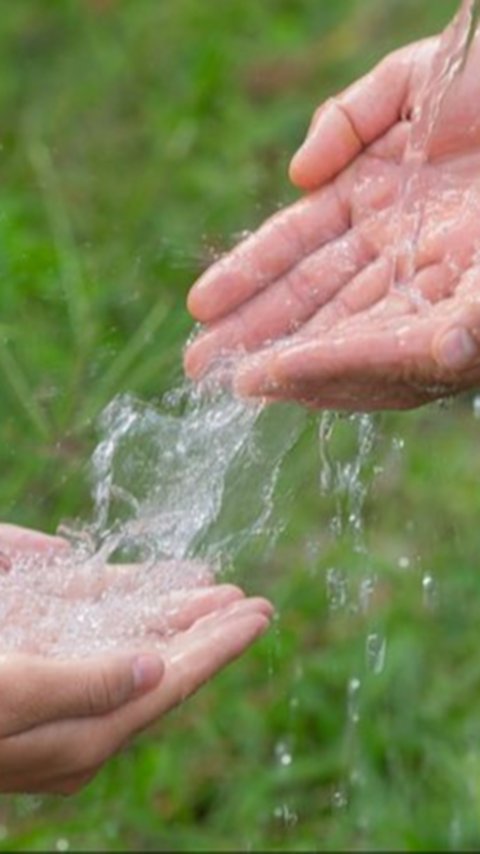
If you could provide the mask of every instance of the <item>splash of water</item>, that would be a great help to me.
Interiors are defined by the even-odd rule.
[[[279,413],[239,401],[211,382],[199,388],[187,384],[170,392],[159,404],[146,403],[128,395],[117,397],[104,412],[100,423],[101,439],[93,455],[91,469],[94,509],[92,521],[63,524],[61,531],[72,543],[70,555],[44,560],[39,555],[17,560],[9,574],[0,575],[0,614],[3,649],[57,655],[82,655],[124,645],[140,645],[146,639],[162,644],[171,632],[173,603],[165,596],[202,583],[206,574],[225,569],[244,547],[259,539],[263,552],[272,545],[281,527],[274,500],[283,459],[298,438],[306,415],[298,408],[284,406],[279,425]]]

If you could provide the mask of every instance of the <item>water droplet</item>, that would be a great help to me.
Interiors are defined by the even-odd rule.
[[[274,808],[273,814],[276,819],[281,821],[288,827],[293,827],[297,824],[298,820],[298,815],[295,811],[291,810],[288,804],[284,803]]]
[[[340,538],[342,531],[342,520],[340,516],[336,515],[330,520],[329,524],[329,528],[333,537],[336,539]]]
[[[359,595],[358,595],[361,611],[365,614],[369,611],[374,594],[375,593],[376,581],[375,577],[371,576],[367,576],[361,580],[359,588]]]
[[[337,810],[345,809],[348,804],[348,799],[347,794],[344,788],[338,788],[333,792],[331,800],[332,807]]]
[[[423,602],[424,606],[431,609],[435,608],[437,601],[437,590],[434,577],[431,574],[425,573],[422,579],[422,586]]]
[[[293,758],[290,750],[285,742],[281,741],[275,745],[275,756],[277,760],[278,764],[285,768],[289,767],[292,763]]]
[[[346,574],[342,569],[331,567],[326,570],[326,585],[328,605],[331,611],[337,611],[343,609],[347,603],[348,595],[348,587]]]
[[[347,693],[348,695],[348,700],[347,704],[348,718],[351,723],[356,724],[360,721],[360,694],[361,682],[358,677],[353,677],[349,680]]]
[[[59,838],[56,842],[55,847],[57,851],[61,852],[65,852],[69,850],[70,846],[68,839],[64,838]]]
[[[366,640],[366,662],[369,670],[376,675],[378,675],[383,672],[385,664],[387,644],[385,637],[378,633],[370,633]]]
[[[398,565],[400,569],[408,569],[410,566],[410,561],[409,557],[405,556],[401,556],[398,561]]]

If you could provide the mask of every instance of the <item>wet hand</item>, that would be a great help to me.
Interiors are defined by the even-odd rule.
[[[409,407],[474,386],[480,379],[480,273],[478,268],[480,187],[480,121],[477,107],[480,94],[478,37],[466,66],[445,95],[427,149],[427,158],[416,162],[414,176],[404,156],[408,139],[412,158],[423,139],[411,138],[412,119],[438,62],[438,40],[429,40],[406,48],[388,57],[368,76],[318,110],[306,141],[291,163],[291,177],[297,185],[311,193],[266,222],[259,231],[210,269],[192,289],[188,302],[193,315],[208,326],[185,352],[186,371],[196,378],[221,356],[233,355],[233,383],[239,394],[294,399],[315,407],[364,410]]]
[[[40,572],[38,592],[32,582],[22,597],[14,562],[2,579],[3,618],[0,639],[3,654],[0,659],[0,792],[75,793],[93,778],[107,760],[140,732],[181,702],[248,647],[268,626],[272,608],[265,599],[246,599],[241,590],[231,585],[214,585],[205,570],[190,569],[184,589],[158,595],[159,585],[148,588],[146,575],[132,567],[114,567],[70,575],[67,562],[66,580],[55,590],[61,568],[60,554],[66,559],[68,544],[35,533],[0,525],[0,548],[22,562],[21,540],[27,549],[20,574]],[[54,561],[53,582],[41,557],[44,549]],[[66,613],[81,606],[81,621],[64,618]],[[103,639],[104,646],[113,645],[114,652],[92,654]],[[97,607],[95,619],[89,623],[86,616]],[[58,660],[43,656],[55,649]],[[74,659],[65,654],[70,641],[72,648]],[[126,607],[123,611],[118,604],[123,598]]]

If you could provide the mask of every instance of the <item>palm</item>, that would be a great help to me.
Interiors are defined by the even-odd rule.
[[[172,575],[171,564],[160,564],[152,567],[126,566],[70,565],[64,555],[62,559],[45,566],[31,557],[0,578],[2,638],[2,648],[17,652],[61,656],[86,656],[93,652],[154,645],[163,649],[178,635],[188,630],[199,620],[212,612],[226,607],[241,599],[241,591],[230,585],[211,585],[204,569],[201,575],[198,565],[177,563],[174,568],[178,576],[178,587],[173,589],[164,580]]]
[[[272,609],[264,599],[245,599],[238,588],[226,585],[213,587],[211,577],[197,566],[176,564],[182,589],[172,590],[172,566],[142,567],[123,566],[75,565],[67,541],[12,526],[0,524],[0,551],[4,572],[0,577],[1,668],[2,700],[0,707],[0,791],[71,794],[88,783],[111,755],[119,751],[135,735],[185,699],[242,652],[267,628]],[[98,654],[107,649],[118,650],[117,654]],[[54,656],[64,661],[48,661],[44,656]],[[78,656],[88,656],[83,663]]]
[[[474,383],[477,377],[477,366],[459,357],[446,367],[443,357],[443,342],[456,357],[454,330],[475,329],[479,305],[475,295],[480,187],[476,182],[480,164],[480,122],[477,108],[480,83],[475,42],[468,65],[447,92],[428,145],[428,158],[417,161],[412,178],[411,159],[425,140],[422,125],[412,125],[406,116],[411,115],[438,59],[435,41],[409,47],[382,64],[374,73],[320,111],[309,138],[292,163],[292,176],[298,185],[314,192],[274,217],[210,271],[195,285],[190,298],[191,309],[209,327],[186,351],[186,371],[197,376],[219,355],[240,351],[255,354],[235,362],[235,383],[242,393],[294,398],[311,405],[349,409],[411,406]]]
[[[250,645],[266,628],[272,612],[271,604],[260,598],[246,598],[238,587],[231,585],[216,585],[205,567],[195,563],[167,563],[154,566],[100,566],[95,563],[78,566],[73,562],[66,541],[12,526],[0,525],[0,550],[11,557],[11,570],[0,575],[0,615],[2,648],[4,652],[53,656],[64,659],[89,656],[102,651],[158,648],[166,665],[166,674],[160,686],[151,699],[146,701],[146,720],[151,721],[186,697]]]

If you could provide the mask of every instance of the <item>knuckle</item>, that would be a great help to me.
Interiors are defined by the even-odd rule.
[[[316,288],[312,287],[312,281],[308,272],[300,265],[292,270],[285,276],[285,281],[288,289],[292,296],[298,303],[307,316],[318,306],[318,296],[316,292]]]
[[[298,258],[302,257],[307,251],[300,222],[301,216],[301,211],[294,207],[287,216],[282,212],[273,217],[271,221],[272,227],[282,243],[286,246],[290,254]]]
[[[91,714],[103,714],[116,707],[120,701],[120,688],[116,680],[105,670],[99,672],[96,676],[88,681],[87,686],[87,699],[88,709]]]

